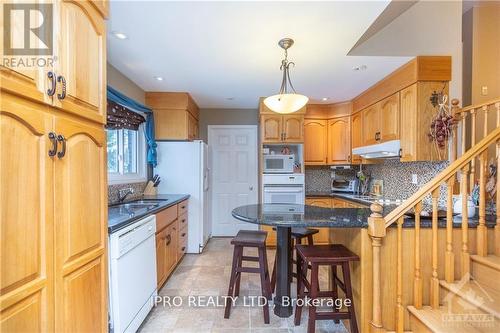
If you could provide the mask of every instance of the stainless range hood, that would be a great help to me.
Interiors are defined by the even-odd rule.
[[[363,158],[368,159],[391,158],[400,157],[400,140],[393,140],[386,142],[368,146],[360,147],[352,149],[352,154],[361,156]]]

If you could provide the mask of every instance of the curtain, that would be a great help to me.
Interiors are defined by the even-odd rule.
[[[122,106],[132,111],[145,113],[146,117],[145,136],[148,147],[147,156],[147,160],[150,165],[156,168],[157,162],[157,156],[156,149],[157,145],[155,141],[154,124],[154,116],[152,110],[146,106],[130,98],[113,88],[108,85],[107,88],[107,100]]]
[[[121,129],[128,129],[137,131],[140,124],[147,120],[140,114],[132,111],[108,99],[107,104],[107,119],[106,128],[114,130]]]

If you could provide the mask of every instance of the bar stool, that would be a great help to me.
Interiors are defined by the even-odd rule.
[[[233,297],[239,296],[240,287],[241,273],[255,273],[260,275],[262,295],[266,297],[270,301],[272,297],[272,293],[270,285],[268,265],[265,242],[267,237],[267,231],[260,231],[240,230],[230,243],[234,245],[234,248],[232,266],[228,292],[228,296]],[[245,247],[252,247],[258,249],[258,257],[243,255],[243,251]],[[267,325],[270,323],[268,302],[263,307],[264,317],[264,321]],[[248,261],[259,262],[259,267],[242,267],[242,261]],[[224,318],[228,319],[230,315],[231,301],[226,301]]]
[[[298,268],[297,299],[304,299],[307,293],[311,299],[311,303],[309,307],[308,333],[313,333],[315,330],[315,320],[327,320],[331,319],[338,323],[340,319],[349,319],[350,323],[351,333],[358,333],[350,276],[349,261],[359,261],[359,257],[344,246],[340,244],[331,244],[329,245],[318,245],[312,246],[296,245]],[[313,300],[318,298],[327,297],[338,298],[338,291],[337,287],[344,291],[346,299],[350,299],[352,305],[347,307],[347,311],[340,312],[334,305],[332,312],[317,312]],[[327,265],[331,267],[332,271],[332,291],[320,291],[319,286],[318,272],[321,265]],[[302,307],[297,302],[295,312],[295,325],[300,325]],[[337,275],[337,266],[342,267],[343,281],[340,280]],[[310,284],[307,280],[307,271],[308,265],[311,265],[311,279]],[[306,287],[308,292],[304,291]]]
[[[292,244],[292,248],[294,248],[294,244],[302,244],[302,239],[307,239],[307,245],[314,245],[313,235],[318,233],[319,231],[318,229],[298,228],[291,228]],[[276,285],[276,275],[277,263],[275,258],[271,279],[271,289],[273,293]],[[294,272],[292,272],[292,277],[297,277],[297,274]],[[293,264],[296,264],[296,260],[292,260]],[[277,230],[274,227],[273,230]]]

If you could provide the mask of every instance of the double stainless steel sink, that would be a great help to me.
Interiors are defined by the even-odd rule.
[[[167,199],[138,199],[140,200],[135,200],[124,203],[115,204],[109,207],[115,213],[119,214],[134,215],[139,211],[143,211],[144,210],[148,211],[157,208],[161,204],[167,201]]]

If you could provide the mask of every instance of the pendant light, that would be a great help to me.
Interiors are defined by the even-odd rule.
[[[294,43],[293,39],[289,38],[284,38],[279,41],[279,46],[285,50],[285,58],[282,60],[280,68],[283,73],[282,81],[280,90],[278,94],[268,97],[264,100],[264,104],[271,110],[275,112],[284,114],[296,112],[306,105],[309,99],[305,95],[297,94],[291,82],[289,71],[289,65],[296,65],[292,62],[289,62],[287,58],[287,51]],[[291,89],[291,91],[288,90],[288,85]]]

